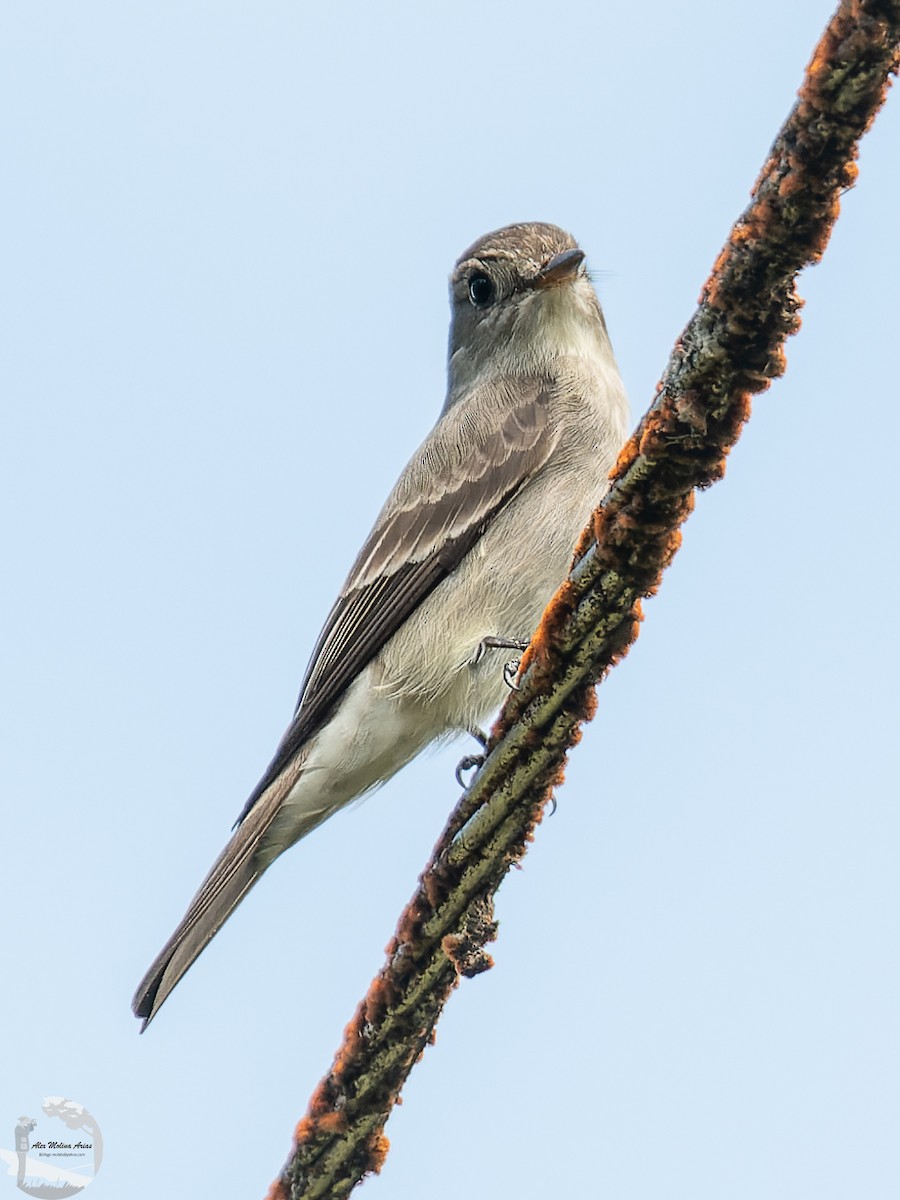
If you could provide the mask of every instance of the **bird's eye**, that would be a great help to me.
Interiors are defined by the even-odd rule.
[[[494,284],[485,273],[475,273],[470,277],[468,287],[469,298],[473,306],[477,308],[485,308],[493,301],[495,294]]]

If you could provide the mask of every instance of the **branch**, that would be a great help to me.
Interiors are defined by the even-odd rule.
[[[635,641],[642,618],[640,598],[654,594],[681,541],[680,526],[692,509],[694,492],[723,477],[726,458],[750,413],[750,394],[764,390],[785,368],[784,340],[800,328],[796,273],[822,257],[839,210],[840,194],[855,183],[858,142],[879,110],[900,60],[900,0],[843,0],[816,48],[796,103],[770,151],[745,212],[738,220],[704,287],[699,307],[675,346],[653,404],[618,457],[610,489],[579,541],[571,574],[554,596],[523,660],[519,689],[511,694],[492,732],[485,764],[456,808],[401,918],[384,964],[350,1023],[329,1074],[320,1082],[298,1127],[290,1159],[269,1193],[269,1200],[344,1198],[365,1174],[379,1171],[389,1147],[383,1128],[413,1065],[434,1033],[437,1018],[460,976],[472,976],[492,966],[484,945],[495,937],[493,895],[508,870],[524,853],[554,788],[562,781],[566,755],[595,709],[594,687]]]

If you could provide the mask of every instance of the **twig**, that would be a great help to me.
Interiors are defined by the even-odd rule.
[[[410,1070],[431,1038],[441,1010],[460,977],[474,975],[492,965],[484,945],[494,938],[493,896],[506,871],[522,856],[554,788],[562,781],[566,755],[594,710],[594,686],[625,653],[638,634],[642,597],[653,594],[680,544],[680,526],[693,507],[694,492],[722,478],[728,454],[750,412],[750,398],[785,370],[784,340],[798,329],[801,303],[794,286],[797,272],[822,256],[839,211],[840,195],[855,182],[857,145],[885,99],[890,75],[899,68],[900,0],[843,0],[815,50],[798,99],[773,146],[746,210],[737,222],[702,292],[700,306],[677,342],[654,402],[618,458],[611,489],[579,541],[571,574],[556,593],[524,658],[519,690],[512,692],[491,735],[486,763],[452,815],[388,948],[387,960],[348,1026],[331,1070],[318,1086],[298,1127],[290,1159],[269,1193],[269,1200],[344,1198],[365,1174],[379,1171],[389,1147],[383,1128]]]

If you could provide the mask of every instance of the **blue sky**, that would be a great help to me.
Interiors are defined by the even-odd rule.
[[[285,1159],[293,1125],[332,1056],[454,800],[458,745],[421,758],[368,802],[339,815],[276,865],[179,987],[144,1038],[128,1009],[133,989],[210,865],[285,726],[318,628],[388,488],[442,405],[448,313],[445,280],[458,253],[483,232],[514,220],[544,219],[569,227],[587,251],[637,420],[786,112],[832,6],[822,1],[735,3],[378,5],[19,3],[6,6],[0,34],[0,141],[5,169],[0,316],[4,417],[0,470],[3,535],[2,742],[5,952],[0,1146],[10,1146],[15,1118],[61,1093],[86,1104],[102,1127],[106,1156],[91,1195],[140,1200],[217,1185],[229,1196],[260,1196]],[[894,1198],[900,1191],[900,1021],[897,741],[896,374],[900,106],[895,95],[862,147],[860,170],[823,263],[801,279],[804,327],[788,346],[788,376],[760,398],[722,483],[703,495],[632,653],[601,690],[598,714],[572,759],[557,811],[500,894],[496,969],[459,988],[388,1129],[393,1151],[367,1197],[489,1197]]]

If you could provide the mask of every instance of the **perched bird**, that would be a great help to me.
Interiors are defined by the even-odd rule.
[[[476,729],[503,700],[506,646],[528,642],[549,599],[569,567],[575,539],[607,487],[607,474],[627,433],[627,403],[598,300],[584,267],[584,254],[569,234],[550,224],[523,223],[488,234],[463,253],[452,273],[447,397],[437,423],[401,473],[329,614],[312,654],[296,710],[271,762],[240,815],[234,832],[176,929],[137,988],[132,1009],[147,1025],[183,975],[275,858],[343,806],[389,778],[431,742],[450,733]]]

